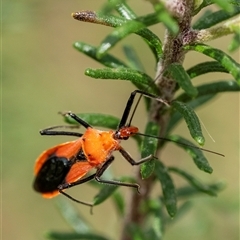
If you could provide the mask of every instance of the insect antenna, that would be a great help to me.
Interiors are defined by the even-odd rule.
[[[120,129],[123,126],[127,126],[128,128],[131,124],[132,120],[140,101],[142,97],[143,96],[144,96],[155,99],[163,103],[168,106],[169,106],[169,103],[160,98],[155,97],[155,96],[144,92],[140,90],[135,90],[131,95],[129,99],[126,107],[121,121],[119,125]],[[138,132],[134,134],[137,135],[154,138],[160,140],[161,140],[178,143],[177,144],[179,145],[186,146],[197,149],[214,154],[224,157],[225,157],[225,155],[214,151],[203,148],[193,145],[176,141],[172,139],[156,136],[154,136]],[[129,124],[125,124],[129,114],[131,106],[132,106],[134,98],[137,92],[141,94],[140,95],[135,105],[129,120]]]
[[[144,134],[139,132],[134,135],[138,135],[146,137],[154,138],[159,140],[163,140],[165,141],[177,143],[179,145],[186,146],[197,149],[207,152],[217,155],[224,157],[225,157],[225,155],[214,151],[199,147],[194,145],[189,145],[191,144],[184,143],[177,141],[176,141],[172,139],[166,138],[155,136],[150,135],[146,134]]]

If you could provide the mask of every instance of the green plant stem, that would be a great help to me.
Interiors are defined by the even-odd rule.
[[[192,14],[194,7],[194,0],[182,0],[174,1],[166,0],[166,6],[177,20],[179,25],[179,33],[175,36],[171,34],[168,30],[166,30],[165,39],[163,47],[163,56],[157,64],[156,77],[155,82],[158,88],[162,98],[168,101],[172,101],[176,88],[176,82],[172,79],[170,75],[165,74],[165,71],[171,63],[183,63],[185,52],[182,47],[187,33],[191,34],[191,27]],[[136,178],[141,187],[141,192],[140,196],[137,192],[132,191],[127,207],[122,232],[121,240],[131,240],[132,238],[128,234],[128,227],[133,223],[141,227],[144,223],[145,215],[141,210],[141,203],[148,199],[154,184],[155,178],[153,176],[143,181],[139,171],[136,172]],[[158,136],[164,137],[169,119],[168,113],[162,114],[166,106],[160,102],[153,101],[151,105],[149,115],[148,117],[150,121],[157,123],[162,127]],[[155,155],[158,156],[160,151],[160,147]]]

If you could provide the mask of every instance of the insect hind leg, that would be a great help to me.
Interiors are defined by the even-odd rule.
[[[58,191],[66,197],[73,201],[90,207],[91,208],[90,210],[91,215],[92,213],[94,204],[93,203],[89,203],[84,201],[77,200],[77,199],[64,192],[63,190],[66,189],[70,188],[74,186],[79,185],[83,183],[87,182],[94,179],[96,174],[93,174],[83,179],[81,179],[71,183],[64,183],[59,185],[58,187]]]
[[[129,183],[113,180],[109,180],[101,179],[101,175],[102,176],[104,172],[113,161],[114,159],[113,155],[111,158],[104,163],[102,167],[97,170],[95,178],[99,183],[108,184],[118,186],[122,186],[134,188],[138,191],[139,195],[140,193],[140,186],[136,183]]]

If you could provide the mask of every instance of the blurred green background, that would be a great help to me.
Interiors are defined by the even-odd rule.
[[[38,131],[43,128],[54,125],[62,124],[62,119],[56,112],[68,110],[75,112],[99,112],[120,116],[124,107],[127,97],[134,88],[129,82],[96,80],[85,76],[83,71],[88,67],[97,68],[102,66],[74,50],[71,45],[75,41],[81,40],[97,46],[103,37],[112,30],[103,26],[79,22],[71,18],[70,14],[75,11],[84,10],[98,10],[105,1],[61,0],[42,1],[36,0],[24,0],[20,1],[6,0],[2,2],[3,33],[2,38],[2,153],[2,174],[1,178],[2,196],[2,239],[7,240],[23,239],[27,240],[34,239],[39,240],[44,238],[44,234],[49,230],[70,231],[71,229],[60,215],[56,205],[57,198],[50,200],[44,199],[32,189],[34,161],[42,151],[54,145],[71,139],[66,137],[41,137]],[[202,181],[212,183],[219,180],[226,182],[226,188],[217,198],[206,196],[201,196],[193,199],[192,209],[183,218],[167,228],[165,240],[180,239],[184,240],[221,239],[238,239],[239,217],[239,187],[239,93],[224,94],[218,97],[206,107],[199,108],[197,113],[216,142],[215,143],[205,134],[207,141],[205,147],[226,154],[225,158],[207,154],[214,171],[211,176],[198,170],[187,155],[177,148],[167,147],[161,158],[167,165],[176,164],[198,176]],[[94,215],[89,215],[89,208],[75,204],[76,208],[90,223],[94,228],[117,240],[116,233],[121,231],[118,219],[110,199],[94,209]],[[144,43],[138,36],[134,35],[127,38],[124,43],[134,44],[135,50],[140,50],[139,54],[144,65],[150,75],[154,77],[154,58]],[[97,192],[90,186],[86,184],[75,188],[71,192],[74,196],[82,200],[90,201]],[[116,160],[111,168],[116,175],[132,174],[135,170],[126,163],[116,153]],[[152,11],[150,4],[145,1],[129,1],[130,5],[141,15]],[[222,79],[231,79],[231,75],[223,74],[209,74],[194,80],[196,84]],[[189,53],[184,64],[186,68],[207,58],[197,53]],[[143,130],[146,121],[143,106],[140,107],[133,122]],[[231,37],[217,41],[211,42],[210,45],[226,50]],[[137,158],[138,154],[134,144],[131,140],[123,145]],[[180,133],[189,138],[189,134],[185,125],[181,123],[174,132]],[[162,38],[164,31],[160,24],[152,28],[154,32]],[[123,59],[121,47],[117,46],[113,52]],[[182,180],[175,178],[177,185],[184,184]],[[129,190],[121,189],[127,198]],[[239,60],[239,53],[235,53],[233,57]]]

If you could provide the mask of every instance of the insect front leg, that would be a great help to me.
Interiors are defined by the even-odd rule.
[[[140,99],[142,95],[143,96],[144,96],[157,101],[164,103],[164,104],[169,106],[169,104],[164,100],[160,98],[159,97],[149,93],[140,90],[136,90],[131,93],[126,105],[122,116],[118,126],[117,130],[121,129],[122,127],[126,125],[127,120],[131,109],[133,105],[134,100],[137,93],[141,94]],[[136,109],[135,107],[134,111],[134,113]],[[131,120],[130,121],[131,123]]]

